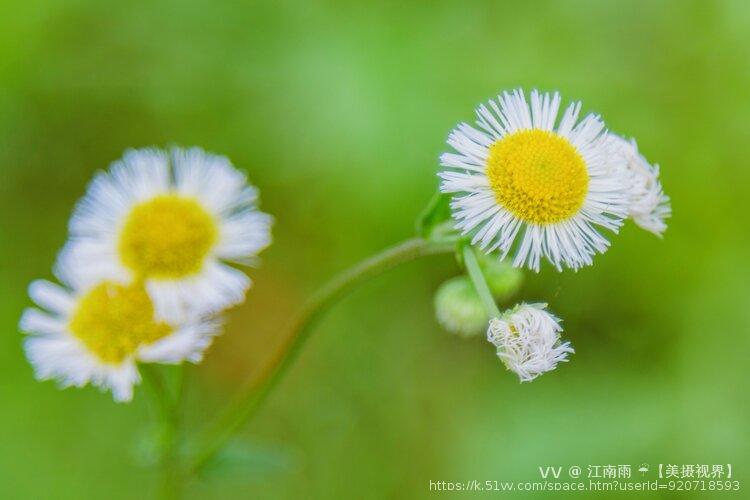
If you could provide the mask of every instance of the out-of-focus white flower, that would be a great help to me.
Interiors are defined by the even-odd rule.
[[[156,149],[130,150],[106,172],[99,173],[91,183],[85,196],[79,203],[70,221],[71,239],[65,250],[73,259],[87,263],[78,279],[90,285],[111,277],[129,282],[142,281],[155,306],[157,317],[170,322],[217,312],[242,301],[251,282],[244,273],[230,266],[226,262],[252,263],[259,252],[270,244],[271,217],[256,208],[257,190],[248,183],[245,175],[233,167],[227,158],[207,153],[198,148],[176,149],[167,152]]]
[[[593,255],[606,251],[609,243],[594,226],[598,226],[616,232],[627,215],[629,198],[623,169],[616,166],[623,158],[609,153],[604,124],[598,116],[590,114],[579,121],[580,103],[570,104],[556,125],[561,96],[532,91],[529,103],[520,89],[506,93],[477,108],[476,128],[462,122],[450,134],[447,142],[456,151],[441,155],[441,192],[454,194],[451,205],[457,229],[472,235],[472,243],[487,251],[499,250],[502,259],[515,247],[514,265],[539,270],[541,257],[547,258],[559,271],[564,266],[576,269],[593,263]]]
[[[628,172],[630,200],[628,214],[638,226],[660,237],[667,228],[665,220],[671,216],[670,198],[664,193],[659,177],[659,166],[650,164],[643,155],[639,153],[636,141],[632,139],[628,141],[611,133],[610,138],[626,160],[625,165]]]
[[[561,329],[558,318],[546,311],[546,304],[526,304],[522,303],[507,311],[499,318],[491,318],[487,334],[488,340],[497,347],[497,354],[509,370],[515,372],[522,382],[528,382],[544,373],[555,369],[557,363],[567,361],[568,354],[575,352],[569,342],[561,342]]]
[[[33,282],[29,288],[30,297],[40,308],[28,308],[21,317],[19,328],[30,335],[25,339],[25,351],[38,380],[57,379],[62,387],[73,386],[81,387],[89,383],[112,392],[114,399],[119,402],[132,400],[133,386],[141,381],[135,362],[150,362],[176,364],[186,360],[195,363],[199,362],[220,326],[216,320],[191,321],[180,325],[157,319],[153,304],[142,283],[137,281],[129,284],[113,281],[105,281],[80,287],[79,271],[63,260],[58,265],[56,273],[64,286],[41,280]]]

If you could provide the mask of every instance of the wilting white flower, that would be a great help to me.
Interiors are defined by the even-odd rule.
[[[667,228],[665,220],[671,216],[670,199],[664,192],[659,179],[659,165],[651,165],[644,156],[639,153],[636,141],[632,139],[628,141],[611,133],[610,138],[624,157],[629,180],[630,201],[628,214],[638,226],[660,237]]]
[[[33,282],[28,289],[31,299],[43,309],[27,308],[20,321],[20,329],[29,334],[25,341],[25,352],[39,380],[55,379],[64,387],[72,386],[81,387],[90,383],[104,390],[111,390],[116,402],[132,400],[133,386],[141,381],[135,362],[150,362],[176,364],[186,360],[195,363],[199,362],[220,326],[213,320],[195,321],[183,324],[174,324],[157,319],[151,300],[141,282],[127,283],[111,281],[82,285],[79,270],[63,259],[58,265],[56,274],[64,286],[41,280]]]
[[[563,265],[575,269],[591,264],[593,255],[605,251],[610,243],[595,229],[597,225],[616,232],[628,212],[627,182],[622,169],[614,165],[623,158],[609,153],[604,124],[598,116],[589,114],[579,121],[580,103],[571,103],[556,126],[560,100],[559,94],[542,94],[532,90],[529,103],[520,89],[504,94],[477,108],[476,128],[463,122],[450,133],[447,143],[457,152],[442,154],[441,192],[455,193],[451,204],[457,228],[472,236],[472,242],[489,252],[499,248],[502,259],[515,247],[514,265],[538,270],[542,255],[560,271]]]
[[[558,362],[567,361],[568,354],[575,352],[569,342],[561,342],[561,327],[558,318],[546,311],[546,304],[520,304],[497,318],[490,320],[487,336],[488,340],[497,347],[497,355],[504,363],[508,369],[516,373],[522,382],[530,381],[542,374],[555,369]]]
[[[127,281],[141,280],[154,303],[158,317],[170,321],[181,321],[188,317],[214,313],[243,301],[251,280],[242,272],[230,266],[226,262],[252,263],[259,252],[270,244],[271,217],[257,210],[257,190],[248,184],[245,175],[233,167],[227,158],[209,154],[198,148],[176,149],[167,152],[155,149],[130,150],[106,172],[99,173],[91,183],[85,196],[78,204],[70,222],[71,241],[64,251],[89,264],[82,270],[84,282],[93,283],[113,277]]]

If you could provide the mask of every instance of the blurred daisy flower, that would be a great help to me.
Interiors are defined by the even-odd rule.
[[[74,386],[81,387],[90,383],[104,390],[110,390],[118,403],[132,399],[134,385],[141,381],[135,362],[151,362],[176,364],[186,360],[195,363],[199,362],[218,330],[218,323],[213,319],[177,324],[157,319],[152,301],[140,280],[128,284],[112,280],[82,285],[80,269],[87,262],[73,261],[69,255],[61,258],[55,273],[65,286],[41,280],[33,282],[29,288],[29,295],[40,308],[28,308],[21,317],[19,328],[28,335],[23,346],[39,380],[57,379],[62,387]]]
[[[591,264],[593,255],[604,252],[609,244],[595,226],[616,231],[628,213],[628,194],[624,170],[616,165],[622,158],[610,152],[602,119],[590,114],[578,121],[581,103],[571,103],[556,126],[560,102],[559,94],[542,94],[532,90],[529,103],[520,89],[504,94],[477,108],[476,128],[463,123],[451,132],[447,142],[455,151],[441,155],[441,192],[454,194],[451,206],[457,229],[472,236],[472,243],[487,251],[499,250],[502,259],[515,247],[514,266],[539,270],[541,257],[545,258],[559,270],[564,266],[575,269]]]
[[[490,320],[487,336],[488,341],[497,347],[497,354],[509,370],[517,374],[522,382],[529,382],[544,373],[556,369],[557,363],[567,361],[568,354],[575,352],[569,342],[561,342],[561,331],[560,320],[546,310],[546,304],[520,304],[506,312],[501,317]]]
[[[625,158],[625,164],[630,182],[630,194],[629,215],[638,226],[660,237],[667,228],[665,220],[671,216],[670,199],[664,192],[659,179],[659,166],[650,164],[643,155],[639,153],[636,141],[632,139],[628,141],[611,133],[610,138]]]
[[[214,313],[243,301],[251,282],[245,274],[226,263],[252,263],[259,252],[270,244],[271,217],[257,209],[257,190],[248,184],[245,175],[234,168],[227,158],[207,153],[199,148],[183,149],[175,148],[168,152],[156,149],[130,150],[106,172],[99,173],[91,183],[86,194],[77,206],[70,223],[71,239],[66,250],[89,264],[81,271],[83,283],[96,283],[105,275],[126,282],[142,282],[155,307],[157,318],[172,322]]]

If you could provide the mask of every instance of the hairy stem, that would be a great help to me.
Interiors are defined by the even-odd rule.
[[[254,414],[291,366],[321,317],[340,299],[358,285],[379,274],[400,264],[424,256],[455,251],[455,242],[450,241],[440,242],[429,241],[421,238],[414,238],[389,248],[364,260],[338,275],[322,287],[307,303],[298,316],[285,342],[260,376],[243,390],[209,428],[204,439],[199,442],[199,447],[189,468],[189,472],[197,472],[216,455],[222,447]]]

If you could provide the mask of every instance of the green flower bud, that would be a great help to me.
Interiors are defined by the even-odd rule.
[[[482,334],[486,331],[489,317],[473,285],[467,276],[457,276],[443,283],[437,290],[434,301],[436,318],[442,327],[449,332],[464,337],[468,337]]]
[[[500,260],[497,254],[486,254],[480,253],[478,259],[482,271],[488,285],[495,299],[499,302],[507,301],[515,295],[521,287],[523,280],[523,273],[521,269],[512,266],[508,259]]]

